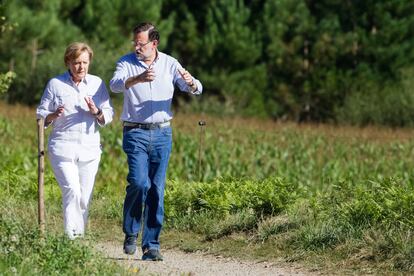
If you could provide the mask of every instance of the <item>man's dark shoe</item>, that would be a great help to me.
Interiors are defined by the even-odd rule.
[[[163,258],[159,251],[160,250],[154,249],[145,249],[142,258],[142,260],[147,261],[163,261]]]
[[[125,236],[124,245],[123,250],[124,248],[124,253],[127,254],[131,255],[135,253],[136,249],[136,243],[137,237],[135,236]]]

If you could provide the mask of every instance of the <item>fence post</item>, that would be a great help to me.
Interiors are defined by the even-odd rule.
[[[38,137],[38,220],[40,232],[43,237],[45,233],[45,220],[44,197],[44,177],[45,163],[44,140],[44,118],[39,118],[41,119],[37,119]]]
[[[206,124],[206,122],[202,120],[201,119],[198,123],[198,124],[200,127],[200,139],[199,143],[198,162],[198,180],[201,181],[202,179],[201,173],[202,163],[202,158],[203,144],[204,128],[203,128]]]

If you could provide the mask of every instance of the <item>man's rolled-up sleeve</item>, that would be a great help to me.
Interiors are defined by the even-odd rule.
[[[104,118],[104,124],[100,124],[98,120],[98,125],[103,126],[108,124],[113,121],[114,112],[109,95],[109,94],[105,85],[104,82],[102,82],[99,89],[99,95],[100,102],[98,106],[102,111]]]
[[[110,81],[110,88],[112,92],[117,93],[122,93],[126,91],[125,83],[128,77],[127,72],[127,70],[123,61],[118,61],[116,67],[116,69],[112,78]]]

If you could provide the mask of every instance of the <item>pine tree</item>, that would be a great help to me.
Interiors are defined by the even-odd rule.
[[[201,76],[205,84],[211,92],[223,98],[230,108],[234,108],[243,114],[261,116],[265,113],[263,96],[263,92],[266,88],[266,68],[260,61],[262,50],[262,46],[260,35],[254,25],[250,24],[251,18],[250,9],[241,0],[217,1],[212,1],[208,9],[205,25],[205,32],[202,41],[201,52],[199,56],[203,71]]]
[[[271,89],[265,92],[267,100],[268,109],[272,116],[278,117],[284,114],[291,114],[293,119],[298,120],[303,113],[308,111],[312,106],[312,98],[309,79],[314,67],[311,63],[311,47],[312,35],[315,30],[315,23],[306,5],[305,1],[301,0],[269,0],[265,2],[263,14],[263,25],[265,45],[265,58],[267,61],[267,67],[269,71],[269,80]]]
[[[5,10],[11,21],[15,22],[17,25],[13,32],[5,35],[0,43],[2,67],[6,64],[11,64],[16,72],[17,76],[7,96],[10,101],[22,101],[28,103],[35,103],[39,101],[41,95],[46,82],[50,77],[64,70],[63,57],[64,50],[67,44],[75,39],[82,39],[83,36],[79,30],[68,22],[61,18],[59,13],[60,9],[61,0],[41,1],[29,1],[18,0],[5,3]]]
[[[0,73],[0,95],[6,92],[9,88],[12,82],[15,77],[15,73],[12,71],[12,68],[8,68],[6,73]],[[4,39],[3,38],[3,33],[7,32],[11,32],[15,26],[7,20],[7,19],[4,14],[5,14],[4,10],[3,9],[4,5],[0,2],[0,33],[1,37],[0,40]]]

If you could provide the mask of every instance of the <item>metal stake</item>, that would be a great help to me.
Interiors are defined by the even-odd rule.
[[[200,127],[200,136],[199,149],[198,160],[199,158],[198,167],[198,178],[200,182],[201,180],[201,174],[202,156],[201,154],[203,146],[204,127],[206,124],[206,122],[202,120],[201,119],[198,123],[198,124]]]
[[[44,236],[45,232],[45,219],[44,198],[44,181],[45,159],[44,154],[45,156],[44,149],[44,119],[37,119],[38,135],[38,220],[41,236]]]

